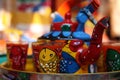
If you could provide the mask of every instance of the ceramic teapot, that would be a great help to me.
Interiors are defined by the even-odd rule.
[[[92,13],[97,10],[98,6],[100,6],[96,4],[98,3],[91,2],[88,6],[82,9],[81,9],[76,18],[77,22],[73,22],[71,19],[71,14],[70,12],[66,13],[64,20],[61,22],[53,22],[51,26],[51,31],[49,33],[45,34],[41,37],[39,37],[38,41],[45,40],[54,41],[60,43],[58,42],[63,42],[64,44],[62,48],[61,59],[59,63],[59,72],[62,73],[81,73],[96,72],[97,67],[95,63],[98,58],[99,58],[101,47],[102,39],[102,35],[105,29],[109,27],[108,23],[109,19],[110,18],[106,17],[103,18],[99,21],[98,22],[93,18]],[[95,26],[91,38],[90,35],[84,32],[84,28],[85,22],[89,19],[93,24],[94,22]],[[91,68],[92,66],[92,70]]]

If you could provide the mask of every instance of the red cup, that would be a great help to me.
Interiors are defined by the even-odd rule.
[[[105,42],[107,43],[103,43],[102,50],[102,54],[104,55],[103,58],[104,56],[103,60],[104,66],[103,67],[106,71],[110,72],[108,71],[116,71],[120,70],[120,42]]]
[[[7,48],[8,62],[8,63],[12,69],[21,70],[25,70],[27,56],[28,44],[27,42],[7,42],[7,46],[6,44]]]

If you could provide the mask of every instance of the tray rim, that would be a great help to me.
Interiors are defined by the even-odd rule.
[[[120,73],[120,71],[118,71],[106,72],[92,73],[86,73],[78,74],[74,74],[68,73],[70,74],[64,73],[43,73],[32,71],[24,71],[16,70],[9,68],[8,68],[4,66],[8,63],[6,62],[2,62],[4,63],[0,64],[0,69],[2,69],[11,71],[20,72],[26,73],[30,74],[28,73],[33,74],[47,75],[64,75],[68,76],[66,75],[71,76],[71,75],[74,76],[80,76],[89,75],[87,76],[94,75],[100,75],[111,74]]]

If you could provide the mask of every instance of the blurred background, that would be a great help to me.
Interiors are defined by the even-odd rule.
[[[71,7],[69,7],[67,1],[71,1],[69,0],[0,0],[0,55],[6,54],[5,43],[8,41],[22,41],[33,42],[37,40],[37,38],[50,31],[50,27],[52,22],[53,17],[52,19],[51,14],[57,11],[57,12],[61,14],[61,16],[64,16],[65,12],[71,10],[72,14],[72,20],[75,21],[75,18],[80,9],[84,7],[89,4],[91,0],[76,0],[79,2],[75,2],[77,3],[71,5]],[[98,11],[93,14],[93,15],[97,21],[102,18],[102,17],[111,13],[117,10],[113,10],[117,8],[111,8],[112,3],[120,0],[113,0],[111,3],[111,0],[101,0],[102,2]],[[86,22],[85,29],[86,33],[90,34],[91,36],[94,26],[89,20]],[[106,30],[103,37],[103,42],[105,42],[109,41],[109,35],[106,34]],[[112,15],[112,19],[114,16],[115,15]],[[73,1],[75,0],[70,0]],[[115,2],[114,4],[116,4]],[[110,32],[109,30],[108,32]]]
[[[38,37],[39,37],[45,33],[49,32],[51,20],[50,16],[51,14],[51,4],[52,0],[0,0],[0,54],[2,54],[6,53],[5,44],[8,41],[23,41],[32,42],[36,41]]]

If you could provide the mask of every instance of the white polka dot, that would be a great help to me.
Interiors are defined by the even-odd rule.
[[[83,58],[85,59],[87,57],[84,56]]]
[[[66,71],[66,69],[63,69],[63,71]]]
[[[69,64],[72,64],[72,62],[69,62]]]
[[[57,69],[53,69],[54,73],[56,70]]]
[[[53,66],[57,65],[55,64],[54,62]]]
[[[42,67],[45,68],[44,64]]]
[[[48,66],[48,64],[44,64],[47,66]]]
[[[60,39],[60,37],[57,38]]]
[[[66,63],[67,63],[66,59],[65,62]]]
[[[67,65],[64,65],[65,68]]]
[[[57,63],[57,61],[54,61],[54,63]]]
[[[49,71],[52,71],[52,69],[49,69]]]
[[[78,52],[82,53],[83,51],[83,49],[79,49]]]
[[[44,64],[40,63],[41,66]]]
[[[115,67],[113,67],[113,70],[115,70]]]
[[[63,62],[63,65],[65,65],[65,62]]]
[[[81,43],[79,42],[74,42],[74,45],[79,45]]]
[[[49,65],[45,66],[49,68]]]
[[[95,35],[96,38],[99,36]]]
[[[94,61],[94,59],[91,60]]]
[[[99,45],[98,43],[97,48],[100,48],[100,44]]]
[[[88,52],[89,53],[90,53],[89,49]]]
[[[47,71],[47,69],[43,69],[46,71]]]
[[[115,55],[115,58],[117,58],[117,55]]]

